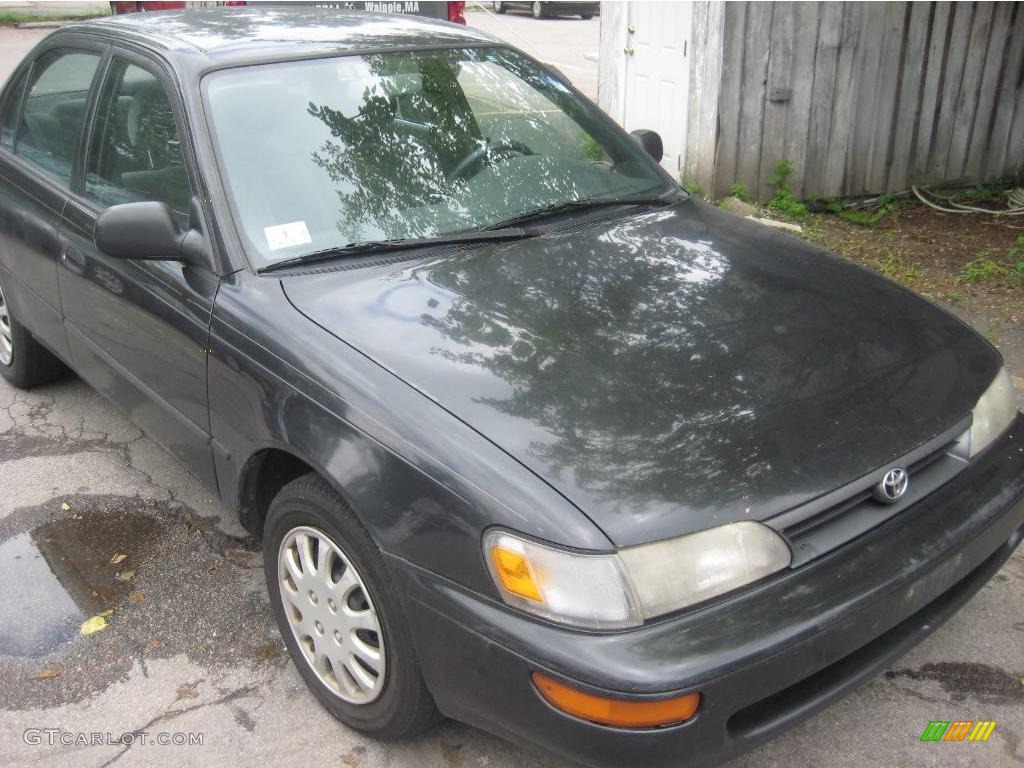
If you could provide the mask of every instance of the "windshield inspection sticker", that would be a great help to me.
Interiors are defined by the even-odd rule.
[[[265,227],[264,232],[269,248],[273,250],[311,243],[311,238],[304,220],[289,223]]]

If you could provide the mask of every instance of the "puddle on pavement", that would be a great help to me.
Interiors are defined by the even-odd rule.
[[[162,535],[162,528],[153,517],[125,512],[102,515],[86,515],[48,522],[0,543],[0,573],[4,574],[4,589],[0,591],[0,654],[36,658],[48,655],[78,636],[80,623],[90,616],[116,607],[130,595],[135,571],[153,552]]]

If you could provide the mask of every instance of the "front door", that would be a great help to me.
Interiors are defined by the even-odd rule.
[[[692,2],[637,2],[626,4],[627,20],[624,113],[624,126],[627,131],[643,128],[655,130],[662,136],[665,151],[662,164],[675,178],[679,178],[680,162],[685,143],[689,84],[689,38],[691,34]]]
[[[108,257],[95,247],[93,233],[97,217],[106,206],[138,201],[167,202],[183,227],[188,222],[192,189],[181,140],[179,113],[157,68],[144,60],[115,52],[104,76],[93,119],[79,187],[64,209],[60,286],[67,339],[76,369],[90,383],[130,414],[131,418],[208,484],[215,485],[209,427],[206,381],[208,329],[219,278],[210,270],[173,261],[141,261]]]

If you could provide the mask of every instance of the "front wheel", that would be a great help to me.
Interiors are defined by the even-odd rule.
[[[264,567],[275,617],[286,645],[307,686],[330,713],[350,727],[384,739],[405,738],[426,729],[439,715],[422,677],[401,603],[376,545],[345,501],[320,477],[311,473],[286,485],[272,501],[264,528]]]

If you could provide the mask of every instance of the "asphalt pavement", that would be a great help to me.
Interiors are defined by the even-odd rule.
[[[72,378],[28,392],[17,392],[0,379],[0,599],[0,765],[99,766],[319,765],[341,768],[534,768],[566,765],[453,722],[445,722],[417,740],[393,745],[366,738],[335,722],[313,701],[285,653],[267,602],[257,544],[246,537],[232,513],[123,416],[77,378]],[[730,764],[731,768],[1018,766],[1024,763],[1024,559],[1019,551],[971,602],[935,634],[861,689],[761,748]],[[586,77],[584,52],[596,49],[598,22],[481,16],[477,11],[469,21],[529,45],[572,77]],[[919,738],[930,720],[996,720],[991,738],[985,743],[922,743]],[[44,32],[0,29],[0,78]],[[122,733],[148,733],[128,744],[115,741]],[[91,618],[100,631],[83,636],[80,626]]]

